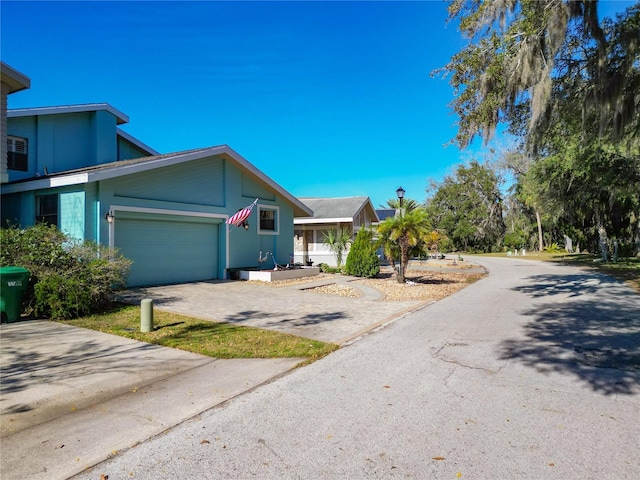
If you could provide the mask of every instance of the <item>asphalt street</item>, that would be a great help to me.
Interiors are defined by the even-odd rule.
[[[148,441],[128,449],[75,478],[82,479],[156,479],[160,478],[195,479],[427,478],[432,479],[636,479],[640,468],[640,295],[608,276],[553,264],[509,258],[477,258],[490,270],[490,275],[457,294],[401,318],[313,364],[292,372],[205,412]]]

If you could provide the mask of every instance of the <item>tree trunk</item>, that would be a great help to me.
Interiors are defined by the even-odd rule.
[[[535,212],[537,222],[538,232],[539,247],[539,251],[542,252],[544,248],[543,243],[543,232],[542,228],[540,215],[538,210],[536,207]]]
[[[405,284],[405,279],[406,271],[408,264],[408,257],[409,249],[408,240],[405,234],[399,240],[400,251],[400,255],[399,268],[396,276],[398,283]]]
[[[635,255],[640,257],[640,219],[638,219],[636,232],[635,241]]]

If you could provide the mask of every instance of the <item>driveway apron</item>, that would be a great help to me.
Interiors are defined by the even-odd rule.
[[[423,301],[384,302],[383,295],[376,290],[353,282],[353,277],[337,275],[329,278],[286,286],[274,286],[258,282],[230,281],[217,281],[134,289],[128,291],[121,297],[125,302],[138,303],[145,298],[151,298],[157,308],[208,320],[269,329],[326,342],[341,344],[350,341],[375,328],[424,305]],[[346,284],[359,291],[360,296],[355,298],[315,293],[313,288],[332,283]]]

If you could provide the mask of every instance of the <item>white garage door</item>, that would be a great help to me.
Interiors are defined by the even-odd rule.
[[[134,214],[127,212],[118,212],[114,227],[114,243],[123,255],[133,261],[128,280],[128,286],[145,286],[208,280],[217,278],[219,256],[218,230],[220,225],[212,219],[196,217],[150,214]]]

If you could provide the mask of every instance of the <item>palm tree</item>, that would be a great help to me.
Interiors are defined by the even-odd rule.
[[[395,268],[394,257],[399,256],[399,267],[397,271],[396,276],[398,283],[405,283],[405,273],[407,269],[411,249],[417,246],[424,241],[429,232],[429,225],[426,212],[421,208],[416,208],[402,215],[398,215],[385,219],[378,227],[378,244],[383,247],[383,252]]]
[[[378,228],[375,234],[375,238],[376,248],[381,248],[384,256],[389,262],[394,271],[396,270],[396,261],[400,256],[400,250],[396,241],[391,240],[390,235],[391,230],[378,227]]]
[[[412,211],[421,206],[414,200],[409,198],[403,198],[402,203],[402,208],[407,212]],[[387,200],[387,205],[380,205],[381,208],[386,209],[394,209],[398,210],[400,207],[400,200],[397,198]]]
[[[329,229],[323,234],[323,238],[322,240],[336,256],[337,268],[342,266],[343,253],[348,248],[352,241],[352,237],[350,231],[346,229]]]
[[[437,230],[433,230],[426,235],[424,239],[426,247],[431,250],[435,251],[436,256],[440,256],[439,255],[440,244],[447,239],[446,235],[441,232]]]

